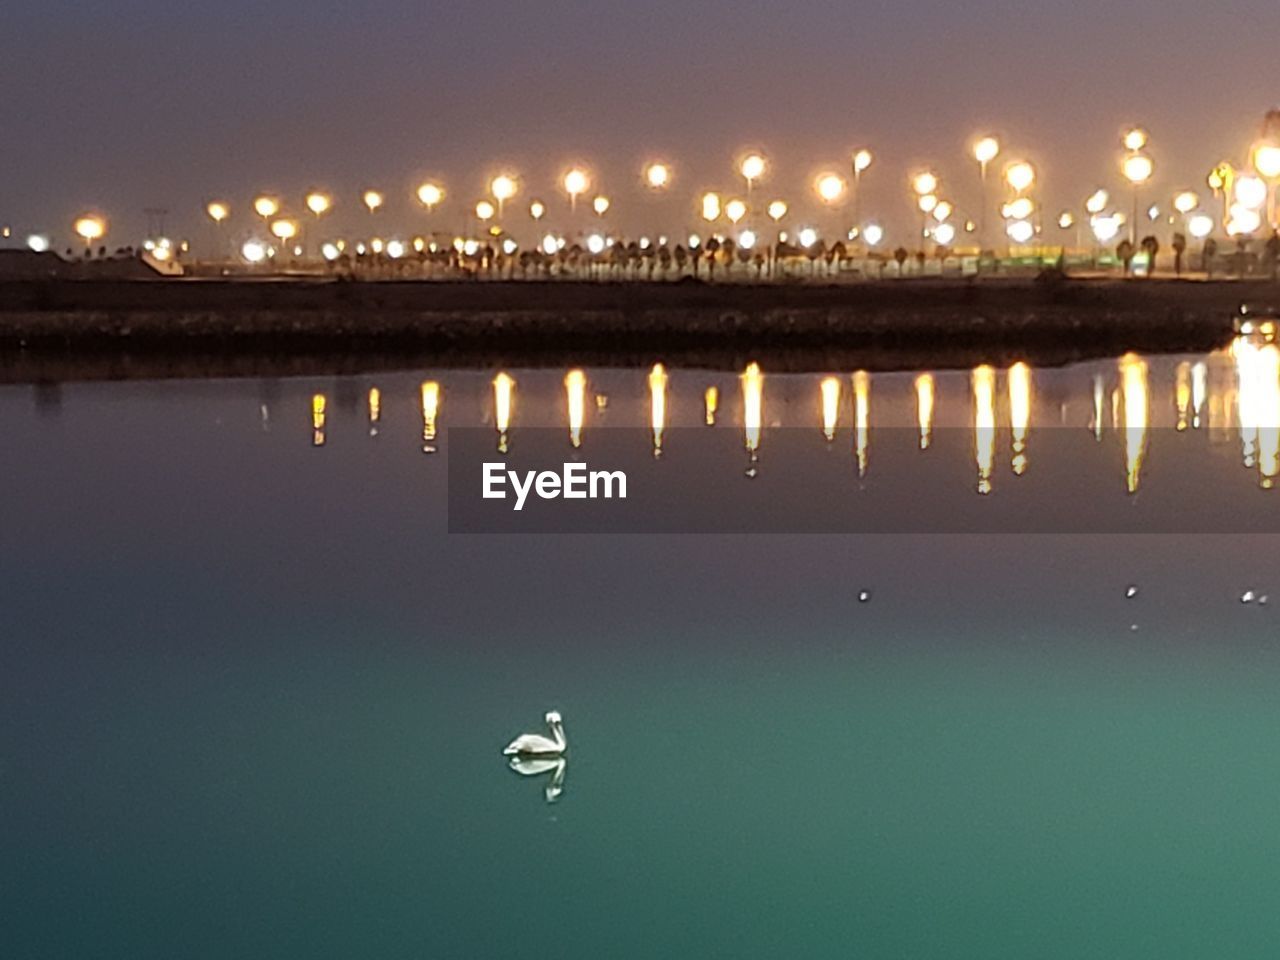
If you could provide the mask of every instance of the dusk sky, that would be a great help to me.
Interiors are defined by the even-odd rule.
[[[437,4],[399,0],[188,3],[118,0],[108,3],[9,3],[0,18],[0,222],[66,236],[72,216],[94,206],[112,218],[112,240],[130,242],[145,228],[144,207],[168,207],[171,233],[193,235],[203,228],[201,204],[214,197],[229,199],[241,229],[253,191],[276,190],[300,213],[302,191],[315,185],[336,192],[332,228],[360,228],[359,190],[370,185],[386,191],[388,228],[425,230],[411,190],[427,173],[440,177],[450,194],[443,216],[463,217],[501,163],[521,173],[523,200],[535,195],[557,202],[556,178],[570,161],[585,161],[614,200],[614,224],[641,227],[654,215],[637,183],[641,161],[660,153],[676,170],[670,209],[692,214],[692,196],[702,188],[739,189],[732,162],[743,146],[758,145],[774,165],[764,191],[791,199],[797,212],[811,198],[811,178],[825,167],[847,171],[850,148],[869,145],[877,158],[865,181],[863,211],[891,226],[908,221],[907,173],[928,162],[963,209],[976,199],[976,171],[966,147],[975,132],[998,131],[1006,141],[1005,159],[1023,155],[1039,163],[1046,207],[1076,206],[1098,184],[1121,190],[1117,161],[1119,132],[1135,120],[1148,128],[1157,169],[1151,199],[1165,201],[1176,188],[1201,185],[1208,166],[1228,155],[1241,159],[1266,110],[1280,103],[1276,64],[1280,41],[1280,5],[1271,0],[986,3],[799,0],[786,4],[716,0],[606,4],[574,0]]]

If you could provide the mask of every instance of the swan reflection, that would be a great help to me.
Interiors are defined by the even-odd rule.
[[[524,757],[517,756],[510,759],[509,768],[523,776],[536,776],[550,774],[544,788],[544,795],[546,803],[555,803],[563,793],[568,761],[564,757],[546,758]]]

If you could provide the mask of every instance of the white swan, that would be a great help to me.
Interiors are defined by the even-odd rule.
[[[550,711],[544,717],[552,735],[552,739],[536,734],[524,734],[516,738],[504,748],[503,754],[510,756],[541,756],[558,757],[565,753],[567,746],[560,714],[555,711]]]

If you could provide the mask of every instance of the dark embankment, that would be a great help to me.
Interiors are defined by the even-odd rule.
[[[471,365],[620,365],[664,361],[671,364],[737,367],[752,357],[775,369],[946,367],[1024,358],[1042,365],[1131,351],[1202,351],[1222,345],[1231,334],[1242,303],[1264,314],[1280,306],[1280,288],[1261,282],[929,280],[851,284],[491,282],[104,281],[0,283],[0,382],[134,377],[280,375]]]

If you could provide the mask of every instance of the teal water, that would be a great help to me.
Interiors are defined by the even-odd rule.
[[[676,956],[1270,957],[1279,941],[1280,794],[1277,536],[464,536],[446,534],[444,452],[423,456],[417,388],[424,375],[439,380],[455,421],[485,424],[492,372],[439,372],[357,380],[71,385],[56,393],[0,388],[0,512],[0,955],[7,957],[623,957]],[[547,775],[523,777],[508,769],[500,747],[551,708],[562,710],[571,747],[558,800],[546,802]],[[1037,422],[1086,421],[1098,365],[1037,373]],[[645,418],[645,371],[591,371],[618,422]],[[563,372],[517,371],[526,422],[560,395]],[[1227,413],[1209,455],[1229,478],[1244,476],[1238,423]],[[1152,423],[1174,420],[1174,359],[1151,362]],[[776,377],[767,396],[795,398],[783,422],[809,420],[814,377]],[[694,372],[672,372],[672,417],[698,417]],[[1183,483],[1174,447],[1163,447],[1143,483]],[[967,377],[938,375],[949,416],[962,421]],[[1269,517],[1276,493],[1248,482],[1240,510]],[[910,397],[912,375],[875,375],[875,397]],[[996,478],[1060,499],[1064,489],[1034,472]],[[314,447],[311,397],[328,397],[325,446]],[[367,389],[382,387],[378,436],[369,436]],[[875,415],[912,421],[886,398]],[[663,469],[680,470],[679,449],[664,453]]]

